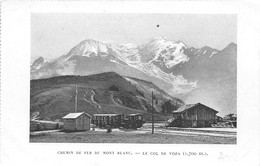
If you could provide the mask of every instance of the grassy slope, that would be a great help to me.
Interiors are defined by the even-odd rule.
[[[75,87],[78,86],[78,107],[77,112],[85,112],[90,114],[99,113],[122,113],[126,114],[131,113],[143,113],[146,119],[150,117],[149,109],[151,101],[149,91],[134,85],[116,73],[104,73],[102,74],[87,76],[67,76],[55,77],[47,79],[33,80],[31,82],[31,104],[30,111],[31,115],[39,112],[39,116],[41,119],[52,120],[59,119],[63,116],[75,110]],[[165,97],[166,93],[159,98],[158,106],[156,111],[159,117],[165,117],[170,115],[164,115],[160,113],[160,104],[169,99],[169,97]],[[110,88],[113,84],[119,89],[111,92]],[[153,87],[154,91],[157,93],[162,93],[160,91]],[[178,104],[181,102],[172,98]]]

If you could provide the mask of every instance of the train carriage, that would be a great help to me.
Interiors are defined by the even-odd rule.
[[[129,114],[125,116],[124,114],[93,114],[92,123],[93,124],[98,127],[101,128],[105,128],[109,126],[109,127],[114,128],[121,128],[136,129],[142,127],[144,123],[143,116],[142,114]]]
[[[121,124],[122,119],[122,115],[118,114],[93,114],[92,123],[93,124],[101,128],[103,128],[107,126],[109,126],[113,128],[116,128],[120,126]]]
[[[129,128],[136,129],[142,127],[144,123],[143,116],[142,114],[130,114],[128,115],[124,118],[123,125],[124,128]]]

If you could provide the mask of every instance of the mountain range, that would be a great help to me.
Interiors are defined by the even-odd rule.
[[[172,96],[178,97],[188,103],[201,102],[217,110],[223,114],[236,112],[236,75],[237,69],[236,65],[237,51],[237,44],[231,43],[221,51],[207,46],[200,48],[189,47],[182,41],[173,42],[163,37],[158,37],[150,40],[144,44],[139,46],[134,44],[123,44],[114,46],[103,42],[91,39],[84,40],[74,47],[67,53],[57,58],[50,60],[40,57],[36,58],[31,64],[31,79],[47,78],[65,75],[90,75],[107,72],[115,72],[123,76],[145,80],[153,83]]]

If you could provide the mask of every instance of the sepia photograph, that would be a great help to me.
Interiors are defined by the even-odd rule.
[[[197,14],[153,13],[31,13],[31,39],[30,86],[29,135],[30,144],[41,143],[102,143],[151,144],[237,144],[237,101],[237,14]]]

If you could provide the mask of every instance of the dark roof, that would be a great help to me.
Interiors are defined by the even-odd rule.
[[[212,111],[219,112],[207,106],[200,103],[195,103],[197,104],[189,104],[181,106],[178,110],[171,112],[174,113],[180,113],[184,111],[188,110],[195,107],[199,105],[206,107],[212,110]]]
[[[93,116],[107,116],[111,117],[112,116],[116,116],[120,114],[93,114]]]
[[[84,114],[84,112],[79,112],[77,113],[70,113],[63,117],[63,119],[76,119],[77,118],[83,114]],[[85,113],[86,115],[90,117],[91,117],[89,114]]]

